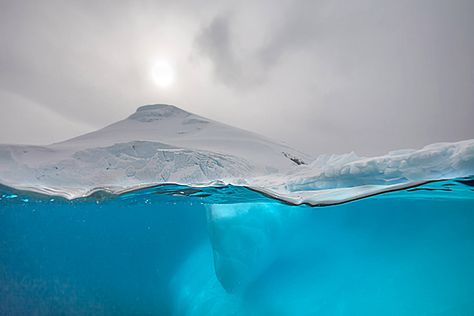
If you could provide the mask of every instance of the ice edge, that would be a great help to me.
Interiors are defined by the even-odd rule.
[[[404,183],[380,186],[366,186],[374,188],[370,191],[353,195],[347,198],[318,200],[313,198],[296,197],[290,194],[279,193],[266,188],[256,186],[236,184],[220,181],[214,181],[209,183],[193,184],[179,183],[175,182],[142,184],[128,187],[98,187],[82,192],[73,192],[62,190],[57,188],[26,186],[13,186],[6,184],[0,183],[0,187],[5,187],[28,194],[32,193],[50,197],[59,197],[71,201],[90,197],[98,193],[108,195],[115,197],[131,192],[157,187],[173,185],[185,186],[191,188],[202,188],[209,187],[220,188],[228,186],[242,187],[261,194],[266,197],[294,206],[305,205],[315,207],[337,205],[378,195],[395,191],[403,190],[416,187],[430,183],[449,180],[453,180],[448,178],[446,179],[440,179],[417,181],[413,181]]]

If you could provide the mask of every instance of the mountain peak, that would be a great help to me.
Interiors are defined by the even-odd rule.
[[[191,114],[173,105],[165,104],[153,104],[151,105],[147,105],[141,106],[137,108],[136,112],[129,117],[129,119],[138,121],[143,122],[151,122],[160,120],[164,118],[175,117],[185,117]]]
[[[158,111],[166,109],[173,109],[182,110],[177,107],[173,105],[167,104],[152,104],[148,105],[144,105],[137,108],[136,112],[149,111]]]

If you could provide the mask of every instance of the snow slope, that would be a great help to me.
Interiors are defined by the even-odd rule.
[[[188,112],[171,105],[158,104],[139,107],[134,114],[127,118],[97,131],[62,142],[46,146],[28,146],[0,145],[0,183],[20,188],[46,188],[70,197],[81,196],[96,188],[125,188],[160,183],[203,184],[218,180],[237,184],[241,179],[287,171],[292,167],[312,159],[307,155],[253,133],[216,122]]]

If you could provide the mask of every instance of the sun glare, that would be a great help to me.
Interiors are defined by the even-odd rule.
[[[153,64],[152,70],[151,72],[153,80],[158,87],[163,88],[168,88],[172,86],[174,84],[175,80],[175,71],[171,64],[169,62],[165,61],[158,61]]]

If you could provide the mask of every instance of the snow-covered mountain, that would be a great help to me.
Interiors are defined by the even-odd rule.
[[[279,170],[286,169],[311,158],[307,155],[297,151],[283,144],[275,142],[260,135],[224,124],[190,113],[172,105],[160,104],[141,106],[136,112],[124,120],[115,123],[97,131],[53,145],[52,148],[68,148],[80,149],[102,147],[114,144],[141,141],[156,142],[176,147],[191,149],[201,151],[208,151],[243,158],[253,166]]]
[[[96,189],[108,189],[114,192],[145,186],[167,183],[183,184],[192,186],[207,185],[214,182],[246,186],[291,203],[331,204],[432,180],[444,179],[474,175],[474,139],[453,143],[433,144],[418,150],[398,150],[379,157],[359,157],[354,153],[342,155],[320,156],[315,159],[288,146],[247,131],[230,126],[190,113],[171,105],[157,104],[140,107],[129,117],[97,131],[55,144],[44,146],[0,145],[0,184],[14,187],[58,194],[71,198],[86,195]]]
[[[162,183],[201,184],[218,180],[236,183],[245,178],[285,172],[312,159],[309,156],[280,143],[275,142],[259,135],[214,121],[185,111],[172,105],[157,104],[139,107],[135,113],[123,120],[96,131],[63,142],[45,146],[0,145],[0,183],[24,188],[35,187],[48,188],[62,193],[67,192],[70,197],[85,194],[92,189],[99,187],[113,188]]]

